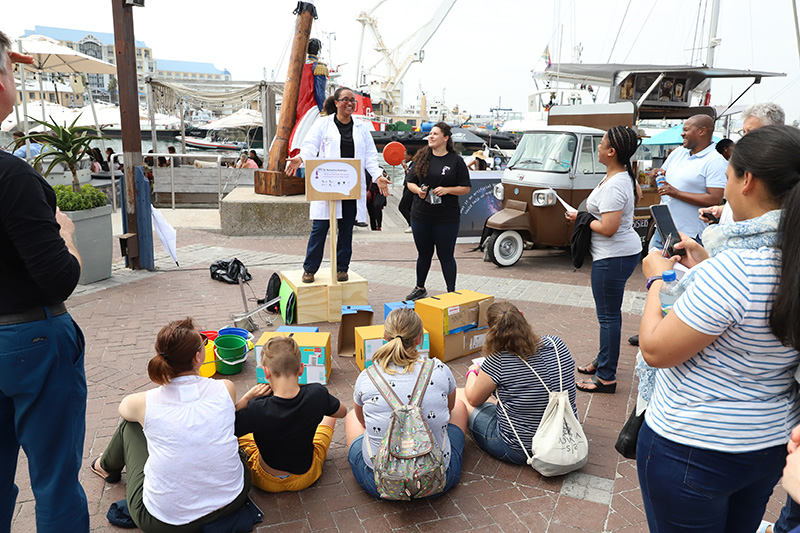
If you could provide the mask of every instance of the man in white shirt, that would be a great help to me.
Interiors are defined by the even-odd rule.
[[[659,186],[658,191],[661,196],[661,204],[668,205],[676,226],[679,231],[698,240],[707,224],[698,218],[697,208],[721,203],[727,179],[725,173],[728,163],[715,149],[712,143],[714,120],[706,115],[695,115],[685,121],[682,136],[684,145],[672,152],[661,169],[653,169],[653,173],[664,172],[666,181]],[[650,243],[650,248],[663,249],[663,244],[657,231]]]

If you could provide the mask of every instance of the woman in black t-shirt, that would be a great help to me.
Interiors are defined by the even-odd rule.
[[[448,292],[454,292],[457,272],[454,251],[460,220],[460,205],[457,197],[468,193],[470,189],[469,171],[463,160],[454,148],[450,125],[440,121],[432,128],[428,138],[428,146],[420,150],[414,158],[414,164],[408,175],[407,188],[416,195],[412,207],[411,226],[418,253],[416,268],[417,279],[416,286],[406,299],[413,300],[426,297],[425,282],[431,265],[434,249],[440,262]]]

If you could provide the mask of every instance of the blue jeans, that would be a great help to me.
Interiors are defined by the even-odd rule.
[[[37,532],[89,532],[89,517],[86,496],[78,480],[83,454],[87,392],[84,368],[84,338],[80,329],[68,313],[51,318],[48,310],[46,319],[38,321],[0,327],[0,449],[0,531],[9,531],[18,490],[14,482],[20,445],[28,458],[30,480],[36,503]]]
[[[695,531],[737,533],[752,533],[757,529],[772,491],[781,475],[786,455],[785,444],[751,452],[731,453],[702,449],[679,444],[659,436],[645,422],[640,429],[637,447],[637,470],[650,533],[661,533]]]
[[[447,292],[455,291],[457,268],[454,253],[456,241],[458,234],[460,223],[442,224],[432,224],[420,222],[412,219],[411,224],[414,240],[418,253],[416,268],[416,283],[418,287],[424,287],[430,268],[434,251],[435,249],[446,284]]]
[[[342,218],[337,219],[337,271],[342,272],[348,271],[352,253],[352,243],[353,229],[356,219],[356,200],[342,200]],[[303,266],[305,272],[316,273],[322,262],[326,239],[330,225],[330,220],[313,220],[311,233],[308,242],[306,255]]]
[[[780,515],[773,527],[773,533],[787,533],[791,531],[794,532],[800,525],[800,505],[787,495],[787,502],[783,507]]]
[[[465,441],[465,436],[459,427],[453,424],[448,424],[447,431],[451,446],[451,452],[444,489],[439,493],[429,497],[437,497],[454,487],[460,481]],[[374,471],[365,462],[363,457],[362,444],[364,433],[352,442],[348,451],[348,457],[352,471],[356,480],[366,493],[376,498],[380,498],[374,479]]]
[[[612,381],[616,379],[616,372],[620,349],[621,323],[622,325],[621,308],[626,283],[638,264],[640,253],[625,257],[613,257],[594,261],[592,265],[591,278],[592,291],[595,302],[600,329],[599,334],[599,349],[597,357],[598,361],[596,374],[598,378],[605,380]]]
[[[499,431],[497,405],[489,401],[474,409],[469,418],[469,428],[473,439],[480,448],[494,457],[502,461],[520,465],[527,465],[527,458],[524,452],[519,449],[510,447],[503,439]]]

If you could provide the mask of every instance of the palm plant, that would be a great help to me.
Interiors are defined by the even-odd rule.
[[[90,143],[101,139],[100,137],[90,134],[96,130],[89,127],[75,125],[80,117],[76,118],[71,125],[67,126],[65,121],[63,126],[58,125],[51,116],[51,122],[47,122],[36,119],[31,119],[48,129],[50,131],[36,132],[32,133],[19,139],[18,144],[28,140],[41,144],[43,148],[40,154],[33,161],[34,165],[41,163],[45,157],[52,159],[44,173],[46,177],[58,163],[62,163],[69,169],[73,177],[72,189],[76,192],[80,191],[80,186],[77,174],[78,164],[90,152]]]

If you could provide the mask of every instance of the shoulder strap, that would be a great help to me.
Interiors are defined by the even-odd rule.
[[[526,446],[522,441],[516,430],[501,401],[498,396],[497,401],[497,405],[499,406],[507,420],[516,438],[519,443],[521,448],[526,456],[529,464],[533,458],[529,453]]]
[[[563,391],[563,387],[562,370],[560,362],[560,356],[559,351],[557,345],[553,339],[550,336],[549,339],[555,351],[556,361],[558,366],[559,374],[559,391]],[[551,392],[544,381],[539,375],[527,361],[527,360],[521,358],[522,362],[529,368],[540,381],[548,393]]]
[[[367,375],[371,380],[383,398],[391,407],[394,411],[404,405],[392,388],[385,379],[378,371],[375,364],[373,364],[367,370]]]
[[[420,405],[430,380],[435,362],[431,359],[426,359],[421,370],[414,387],[409,405],[417,407]]]

